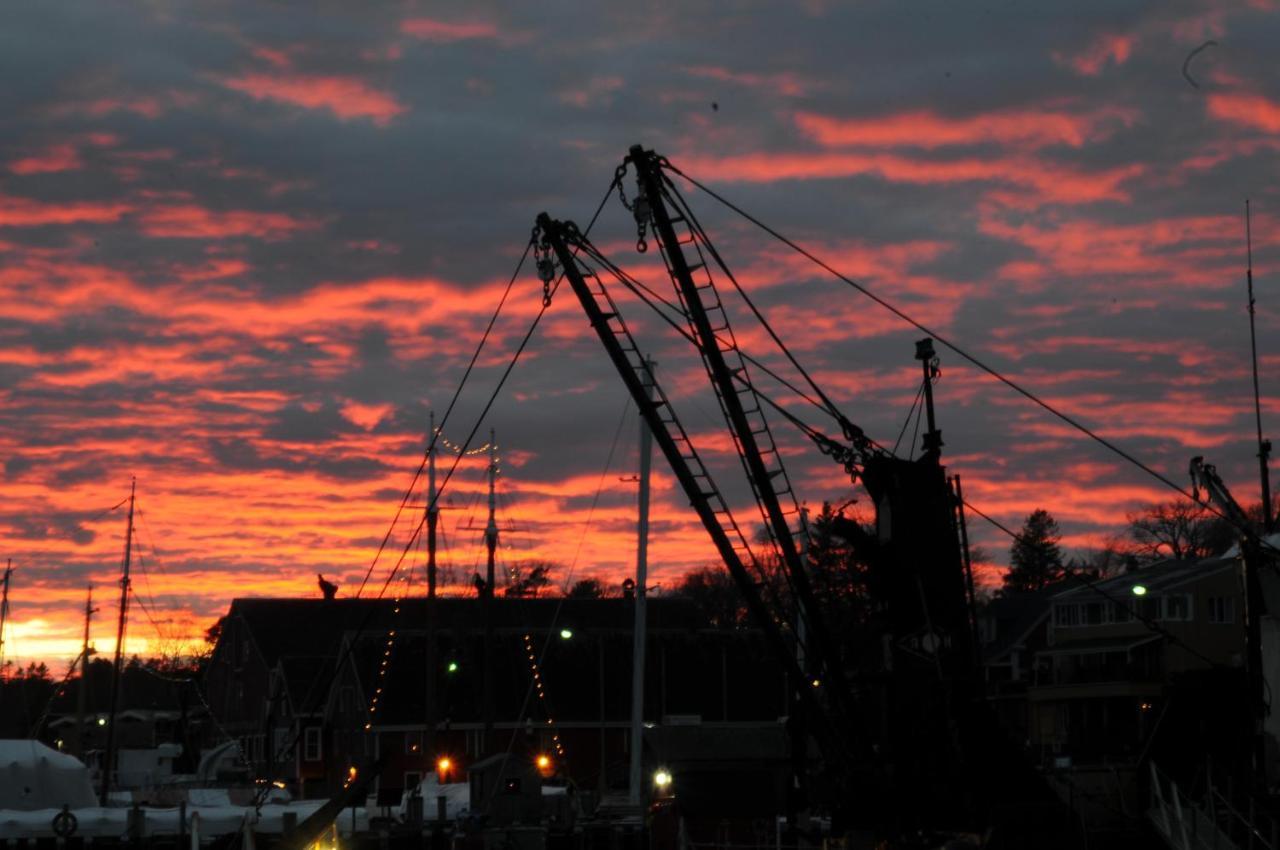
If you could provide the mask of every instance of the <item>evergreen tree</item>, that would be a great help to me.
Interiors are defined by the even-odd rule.
[[[1010,567],[1004,576],[1003,588],[1005,592],[1035,591],[1065,577],[1060,546],[1061,535],[1055,519],[1045,509],[1037,509],[1028,516],[1018,537],[1010,551]]]

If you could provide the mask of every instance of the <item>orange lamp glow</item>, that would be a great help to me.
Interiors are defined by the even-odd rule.
[[[436,764],[437,773],[442,781],[445,778],[453,767],[451,759],[446,756],[442,756],[437,759]]]
[[[545,774],[550,772],[552,765],[552,760],[550,756],[546,754],[539,754],[536,759],[536,765],[539,771]]]

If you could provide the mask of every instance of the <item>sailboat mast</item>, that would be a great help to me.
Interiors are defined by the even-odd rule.
[[[131,483],[122,575],[120,580],[121,592],[117,636],[114,658],[106,743],[102,767],[101,785],[99,802],[102,807],[106,807],[111,780],[114,770],[117,716],[122,669],[123,646],[126,624],[130,582],[131,549],[136,489],[136,478]]]
[[[92,607],[92,584],[88,588],[84,616],[84,624],[82,650],[79,661],[80,665],[80,679],[77,697],[77,732],[75,741],[76,755],[83,759],[85,751],[85,719],[87,702],[89,647],[91,616],[97,610]]]
[[[437,592],[437,543],[439,508],[436,475],[436,453],[435,442],[438,438],[436,431],[433,411],[430,416],[430,431],[428,439],[428,488],[426,509],[428,554],[427,576],[428,580],[428,599],[434,599]]]
[[[0,681],[3,681],[4,673],[4,643],[5,627],[7,623],[9,606],[8,601],[9,596],[10,580],[12,572],[12,560],[8,558],[3,579],[3,588],[0,594]]]
[[[1262,431],[1255,320],[1255,305],[1251,245],[1251,221],[1249,200],[1246,198],[1246,230],[1248,307],[1250,326],[1252,368],[1259,464],[1261,484],[1263,528],[1264,533],[1271,534],[1274,530],[1274,517],[1272,511],[1268,463],[1271,446],[1270,440],[1264,439]]]

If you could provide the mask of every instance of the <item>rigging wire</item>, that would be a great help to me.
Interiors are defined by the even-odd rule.
[[[570,582],[576,569],[581,552],[604,487],[605,480],[609,473],[631,405],[631,399],[629,395],[625,400],[623,409],[603,468],[572,560],[566,573],[565,582]],[[540,678],[531,678],[505,753],[508,758],[513,751],[521,725],[528,712],[535,687],[544,703],[546,699],[543,687],[539,686]],[[559,597],[547,630],[547,636],[535,661],[531,661],[533,672],[537,673],[544,666],[567,594]],[[529,654],[533,655],[531,634],[524,635]],[[491,792],[487,804],[491,803],[497,791],[496,785]],[[554,741],[558,752],[564,754],[557,737]],[[554,726],[554,722],[549,718],[549,725]]]
[[[902,439],[905,435],[906,430],[912,420],[912,416],[916,411],[916,407],[920,402],[924,392],[925,386],[924,382],[922,381],[913,401],[904,420],[902,427],[891,451],[891,454],[896,457]]]
[[[922,416],[924,412],[924,405],[919,405],[916,410],[915,423],[913,433],[913,438],[908,450],[908,458],[914,455],[915,447],[919,444],[918,439]]]
[[[494,326],[534,245],[534,241],[531,237],[525,248],[467,366],[438,426],[434,432],[401,502],[355,595],[357,599],[363,591],[376,566],[411,495],[416,484],[427,464],[431,453],[434,449],[474,368]]]
[[[712,198],[838,279],[842,281],[916,329],[922,331],[965,360],[1126,461],[1191,501],[1201,504],[1190,492],[1127,451],[1003,374],[960,346],[914,318],[888,300],[840,272],[802,246],[674,165],[666,161],[666,167]],[[1230,517],[1213,505],[1204,505],[1212,512],[1234,524]],[[1249,529],[1239,529],[1252,536],[1257,536]]]
[[[1067,570],[1066,574],[1090,587],[1104,597],[1126,609],[1135,618],[1151,630],[1165,637],[1212,666],[1221,666],[1199,651],[1129,605],[1097,587],[1095,582],[1076,570]],[[611,263],[592,248],[590,255],[599,256],[600,263],[610,270],[619,281],[686,338],[692,342],[691,335],[654,304],[640,289],[650,292],[655,301],[665,301],[661,297],[624,273],[619,274]],[[740,375],[734,375],[738,380],[748,386],[763,401],[810,437],[822,436],[817,431],[784,408],[781,404],[751,384],[750,379]],[[924,390],[922,382],[898,439],[902,438],[914,412],[916,433],[913,437],[912,446],[917,439],[923,409],[919,402]],[[980,516],[1017,541],[1020,536],[966,501],[965,504]],[[883,447],[868,438],[870,444],[883,451]],[[895,442],[894,450],[890,454],[896,455],[899,442]]]
[[[550,298],[544,298],[543,303],[494,390],[440,485],[430,507],[435,507],[439,500],[510,374],[537,328],[550,305]],[[371,622],[377,610],[376,606],[371,606],[346,647],[342,657],[338,659],[328,677],[326,688],[331,686],[338,671],[350,656],[359,639]],[[378,593],[376,599],[380,599],[395,576],[401,563],[426,522],[425,510],[408,542]],[[461,392],[462,387],[479,357],[480,347],[476,350],[438,428],[432,438],[432,446],[442,430]],[[610,182],[591,219],[583,233],[584,237],[594,226],[619,181],[616,175]],[[412,493],[413,488],[411,484],[379,549],[380,554],[390,536],[395,523]],[[295,749],[301,737],[303,727],[299,725],[287,747],[278,751],[281,756]],[[319,693],[313,688],[320,682],[315,678],[303,704],[310,706],[313,697]],[[430,452],[430,445],[414,478],[414,485],[426,465]],[[254,805],[259,808],[265,798],[266,788],[255,794]],[[516,275],[512,276],[499,307],[504,303],[514,284]],[[496,311],[485,331],[485,339],[496,321],[498,312]],[[361,585],[362,590],[377,561],[377,555]],[[521,259],[521,267],[533,243],[531,238]],[[563,279],[563,275],[556,281],[550,294],[554,294]]]
[[[659,308],[658,303],[687,320],[688,316],[682,307],[673,303],[611,261],[590,243],[583,247],[592,259],[608,270],[617,280],[687,341],[696,346],[696,340],[686,327],[677,322]],[[744,351],[740,351],[741,357],[793,392],[798,397],[825,414],[838,421],[839,417],[823,404],[761,361]],[[715,421],[704,412],[704,417],[711,421]]]
[[[604,256],[597,248],[584,238],[582,245],[584,253],[595,260],[677,332],[683,338],[696,348],[697,343],[691,331],[674,320],[660,309],[650,298],[665,305],[675,313],[685,315],[683,309],[672,304]],[[833,442],[792,414],[756,387],[743,372],[735,372],[734,377],[761,400],[767,403],[814,440],[827,443]],[[743,543],[748,554],[748,566],[757,573],[759,586],[764,589],[777,610],[788,610],[780,595],[780,590],[771,578],[767,564],[762,564],[744,538]],[[788,387],[795,387],[762,365],[763,370]],[[788,589],[792,589],[791,579],[786,570],[776,571],[781,574]],[[808,399],[816,407],[829,415],[834,415],[823,406]],[[742,352],[738,352],[746,359],[759,363]],[[771,531],[766,520],[766,533]],[[805,394],[796,390],[802,398]],[[797,610],[797,617],[803,617]]]
[[[675,204],[683,216],[687,218],[701,245],[705,246],[708,252],[729,280],[744,302],[794,368],[798,371],[821,401],[826,410],[843,423],[847,420],[789,349],[775,331],[724,261],[698,220],[692,209],[687,203],[674,183],[664,175],[663,184],[671,190],[668,196]]]

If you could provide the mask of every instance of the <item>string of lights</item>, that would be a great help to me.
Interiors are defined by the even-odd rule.
[[[393,598],[393,621],[387,632],[375,678],[374,690],[367,707],[364,731],[371,734],[378,710],[386,685],[386,679],[390,666],[392,653],[395,647],[403,600],[409,596],[412,586],[413,564],[405,571],[400,591]],[[357,773],[355,766],[350,766],[344,784],[345,789],[356,779]]]
[[[552,732],[552,743],[558,758],[563,761],[565,753],[561,740],[548,704],[545,688],[545,684],[542,679],[531,634],[527,633],[523,635],[525,648],[529,663],[533,684],[546,716],[546,725]],[[545,756],[539,755],[538,764],[539,769],[544,770],[550,767],[549,762],[544,762]]]
[[[446,437],[437,429],[438,440],[444,447],[456,454],[467,456],[473,456],[482,454],[490,450],[491,445],[487,442],[483,445],[478,447],[466,450],[461,446],[453,442]]]

